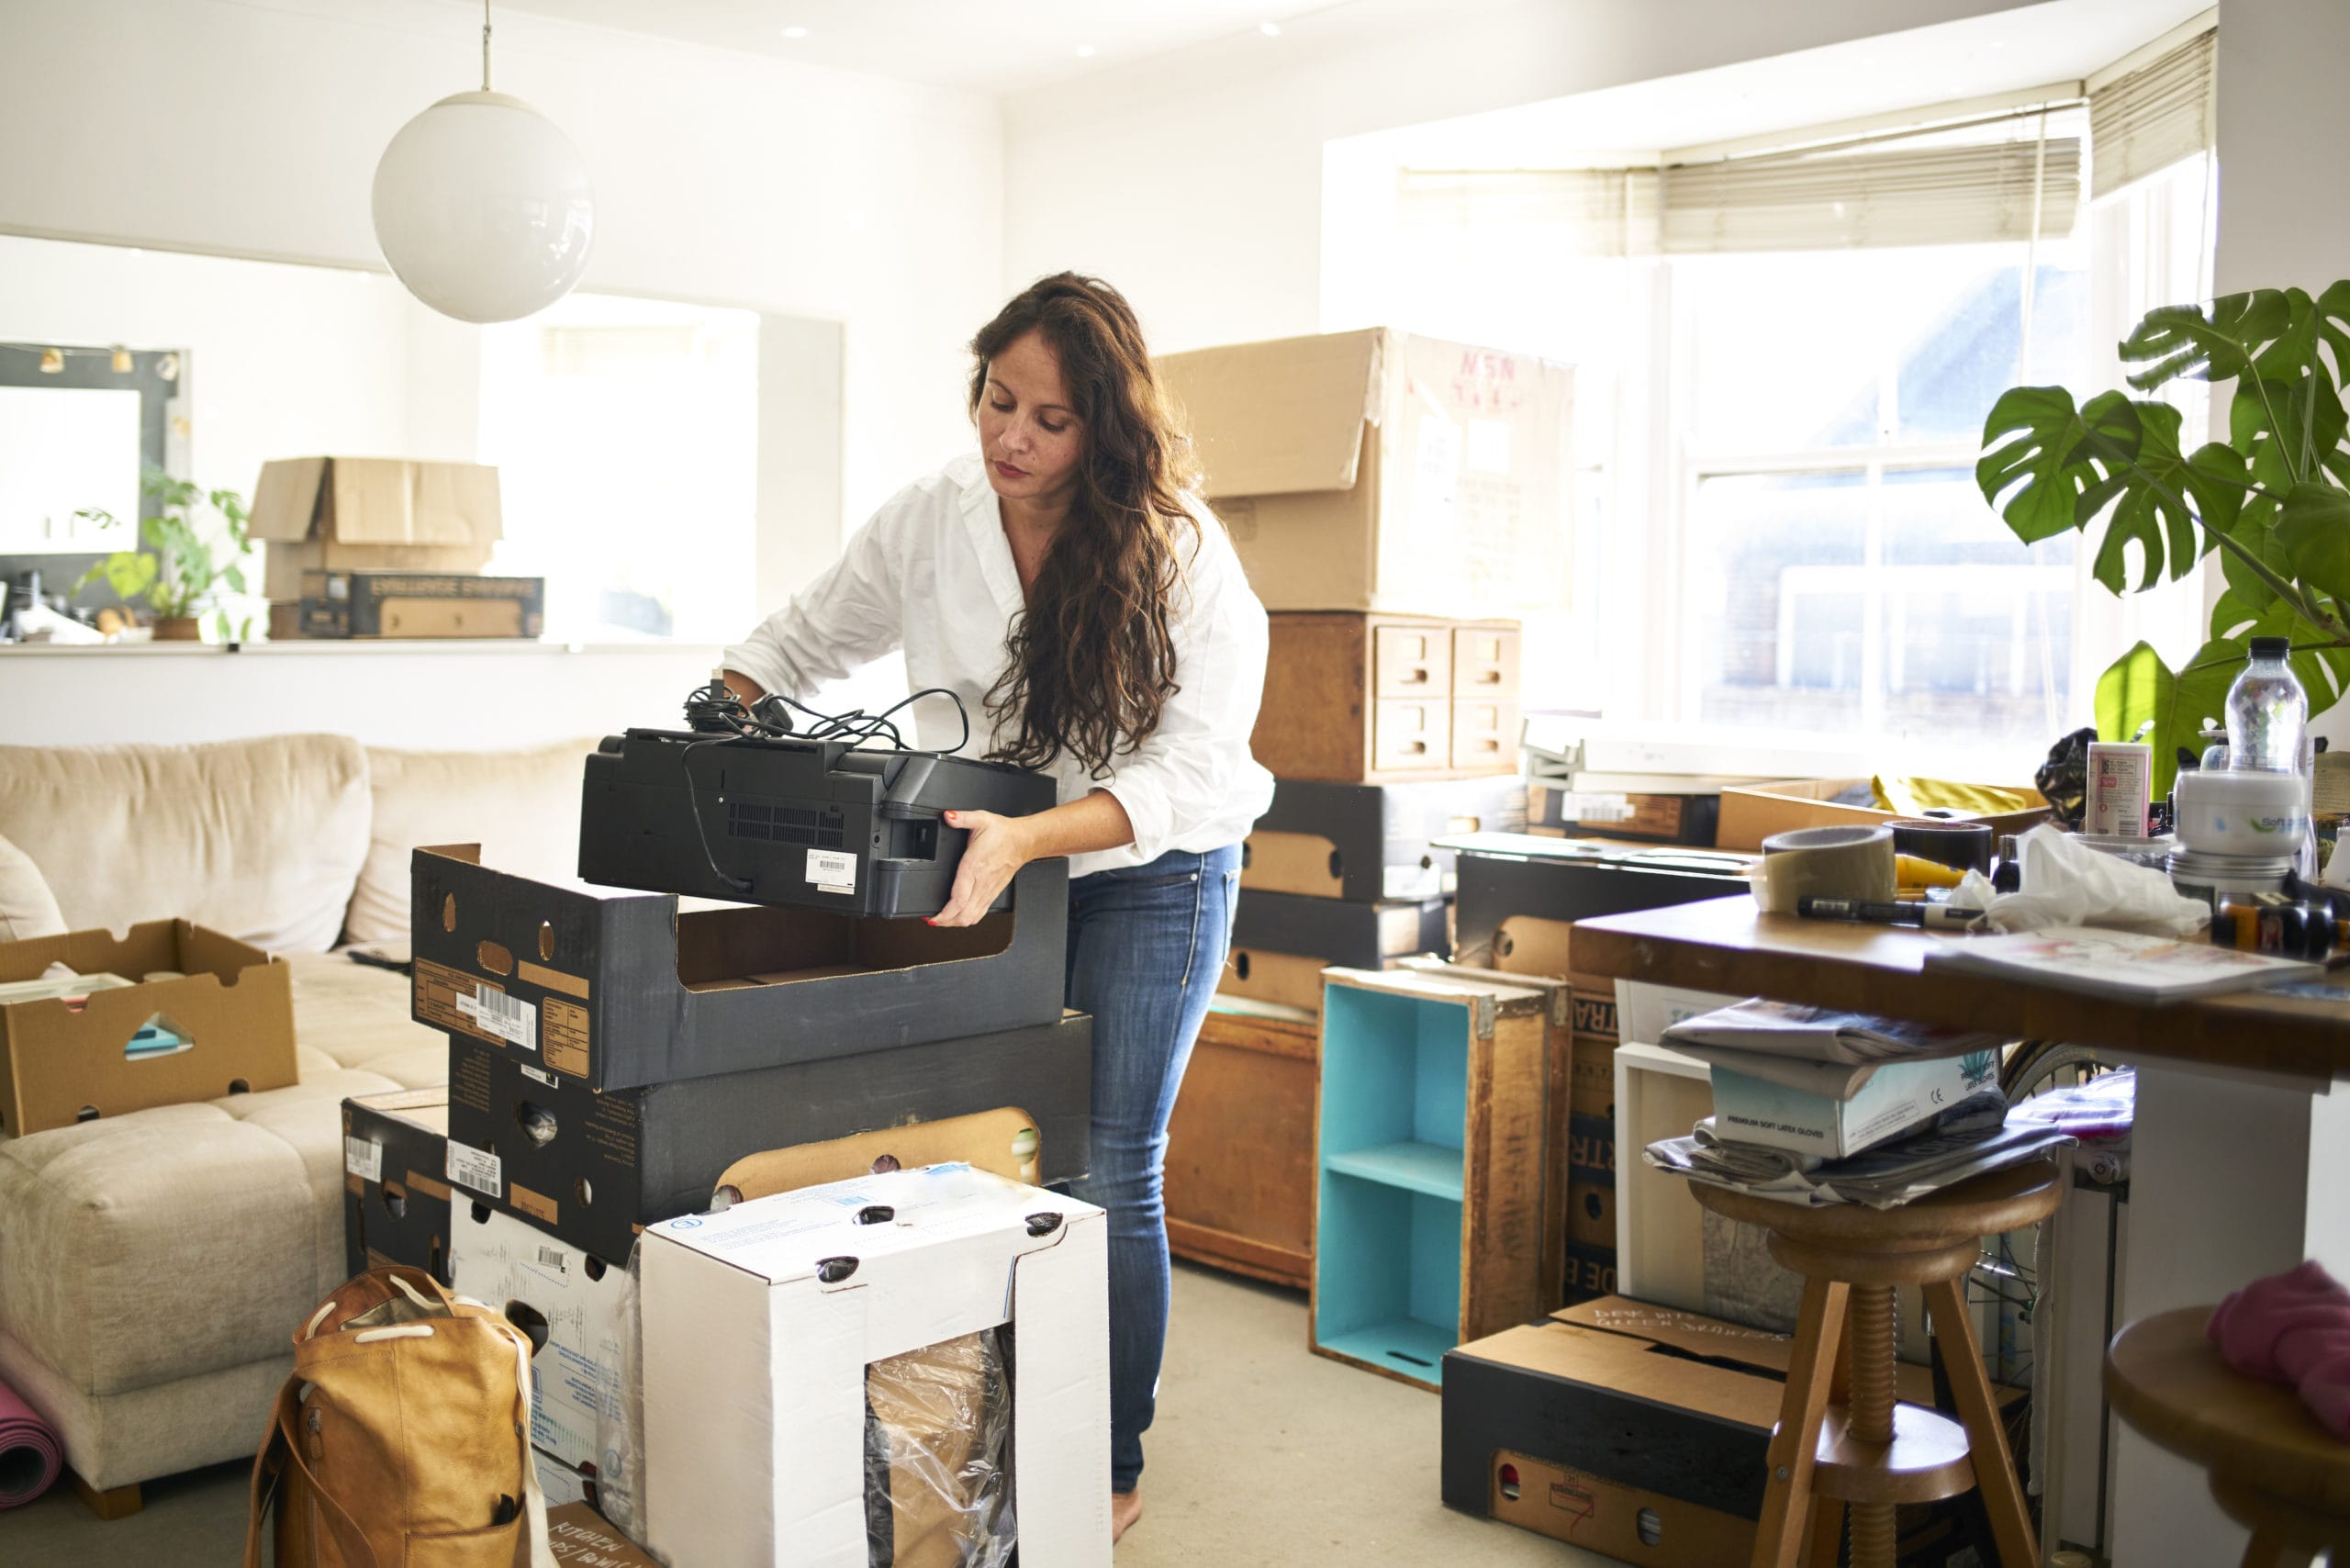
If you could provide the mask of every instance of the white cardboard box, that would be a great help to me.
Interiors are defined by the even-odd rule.
[[[618,1406],[627,1271],[610,1267],[507,1213],[476,1207],[462,1201],[453,1205],[451,1262],[454,1290],[504,1313],[526,1331],[543,1319],[546,1341],[533,1357],[532,1444],[568,1466],[611,1467],[599,1441],[599,1412]]]
[[[803,1189],[647,1227],[641,1245],[647,1523],[654,1551],[673,1563],[866,1568],[865,1457],[866,1370],[869,1363],[1009,1322],[1016,1358],[1012,1434],[1015,1511],[1024,1568],[1099,1568],[1109,1562],[1106,1218],[1096,1207],[964,1166],[946,1164]]]
[[[1849,1098],[1796,1088],[1722,1066],[1718,1055],[1711,1057],[1714,1115],[1718,1130],[1726,1138],[1836,1159],[1858,1153],[1940,1112],[1950,1109],[1998,1080],[1998,1054],[1989,1049],[1970,1054],[1878,1064]],[[1831,1064],[1819,1076],[1830,1080],[1852,1070]]]
[[[1676,1024],[1736,1003],[1741,997],[1641,981],[1619,980],[1615,982],[1618,1014],[1618,1037],[1621,1042],[1654,1045],[1661,1043],[1665,1030]]]

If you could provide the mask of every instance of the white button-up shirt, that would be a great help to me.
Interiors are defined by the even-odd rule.
[[[770,690],[799,700],[859,665],[903,647],[911,689],[942,688],[960,697],[971,720],[973,757],[990,749],[991,725],[983,700],[1007,665],[1006,636],[1026,607],[996,498],[977,455],[968,455],[896,495],[849,541],[840,560],[724,655],[724,663]],[[1135,752],[1113,755],[1108,775],[1098,779],[1065,751],[1049,768],[1063,804],[1102,788],[1120,801],[1136,833],[1132,845],[1071,857],[1072,876],[1147,862],[1170,850],[1205,852],[1240,842],[1270,803],[1273,778],[1248,751],[1267,672],[1268,622],[1221,524],[1198,501],[1192,501],[1200,527],[1169,609],[1178,690],[1165,703],[1158,728]],[[912,705],[918,748],[955,746],[961,726],[951,703],[933,696]]]

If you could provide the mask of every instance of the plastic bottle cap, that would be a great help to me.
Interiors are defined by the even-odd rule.
[[[2290,644],[2289,638],[2278,637],[2255,637],[2249,640],[2249,652],[2253,658],[2284,658],[2289,651]]]

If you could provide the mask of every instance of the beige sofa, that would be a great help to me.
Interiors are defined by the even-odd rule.
[[[409,850],[420,843],[481,842],[491,862],[529,875],[569,877],[575,863],[584,742],[498,755],[372,751],[345,737],[301,734],[204,746],[64,750],[0,746],[0,941],[180,915],[285,955],[292,969],[300,1082],[288,1088],[106,1118],[0,1142],[0,1376],[60,1428],[73,1470],[101,1493],[252,1452],[290,1359],[291,1332],[342,1275],[341,1100],[350,1095],[445,1082],[446,1042],[410,1018],[405,980],[331,952],[339,944],[407,938]]]

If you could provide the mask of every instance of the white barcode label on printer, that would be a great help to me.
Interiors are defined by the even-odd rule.
[[[448,1181],[496,1199],[502,1196],[502,1165],[499,1157],[487,1151],[472,1148],[453,1139],[446,1146],[445,1175]]]
[[[854,853],[811,849],[806,851],[805,877],[808,882],[817,886],[821,890],[847,893],[855,891],[857,858]]]
[[[537,1049],[537,1007],[508,994],[487,982],[482,982],[474,996],[458,995],[454,1002],[455,1009],[490,1034],[504,1038],[529,1051]]]
[[[347,1173],[365,1182],[380,1182],[382,1149],[380,1145],[369,1139],[346,1135],[345,1140],[345,1165]]]

